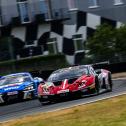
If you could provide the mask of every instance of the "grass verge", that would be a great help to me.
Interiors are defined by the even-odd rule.
[[[114,79],[115,78],[126,78],[126,72],[122,72],[120,73],[116,73],[112,74],[112,78]]]
[[[77,107],[75,107],[68,109],[62,110],[55,112],[44,113],[21,118],[19,119],[13,120],[6,123],[1,123],[0,126],[126,126],[126,95],[122,95],[124,96],[120,96],[113,98],[109,99],[93,103],[93,104],[82,105]]]

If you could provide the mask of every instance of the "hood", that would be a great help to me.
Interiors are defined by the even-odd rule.
[[[46,82],[45,85],[42,86],[43,90],[43,92],[47,93],[47,92],[49,93],[50,91],[50,94],[55,94],[60,93],[67,92],[75,90],[78,90],[78,87],[81,86],[83,87],[82,83],[82,81],[85,87],[92,83],[93,79],[92,76],[84,75],[80,77],[77,77],[73,78],[62,80],[64,81],[50,82]],[[50,85],[48,84],[51,83]]]
[[[9,92],[22,90],[26,87],[32,83],[33,82],[25,82],[21,83],[11,84],[0,86],[0,93],[4,93]]]
[[[66,79],[65,80],[57,82],[54,82],[54,85],[58,84],[58,86],[55,86],[53,89],[54,92],[56,92],[60,90],[65,90],[69,89],[69,85],[68,81],[70,80]]]

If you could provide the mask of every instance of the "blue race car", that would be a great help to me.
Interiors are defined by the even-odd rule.
[[[40,82],[40,79],[42,78],[35,77],[37,78],[33,78],[31,74],[27,72],[23,72],[21,73],[17,73],[11,74],[4,76],[3,75],[0,79],[0,103],[5,103],[10,101],[13,100],[30,99],[31,99],[37,96],[37,88]]]

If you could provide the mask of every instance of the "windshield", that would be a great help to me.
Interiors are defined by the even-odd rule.
[[[9,76],[2,78],[0,78],[0,86],[5,85],[11,84],[20,83],[26,81],[32,81],[30,77],[31,76],[26,75],[28,76],[19,75],[17,76]]]
[[[66,69],[62,69],[59,71],[52,73],[49,77],[47,81],[54,82],[66,79],[74,78],[75,77],[79,77],[85,74],[87,74],[85,75],[89,74],[88,68],[84,67],[86,68],[81,68],[77,67],[79,68],[75,68],[69,69],[71,68]]]

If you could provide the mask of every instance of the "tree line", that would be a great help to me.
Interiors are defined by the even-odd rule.
[[[97,27],[95,32],[94,32],[93,36],[89,37],[86,42],[86,50],[88,50],[87,52],[87,56],[90,57],[91,60],[95,62],[103,61],[108,60],[112,61],[113,60],[117,60],[119,62],[123,61],[121,60],[126,60],[126,29],[126,25],[123,25],[118,28],[116,28],[108,24],[103,24],[99,26],[97,26]]]

